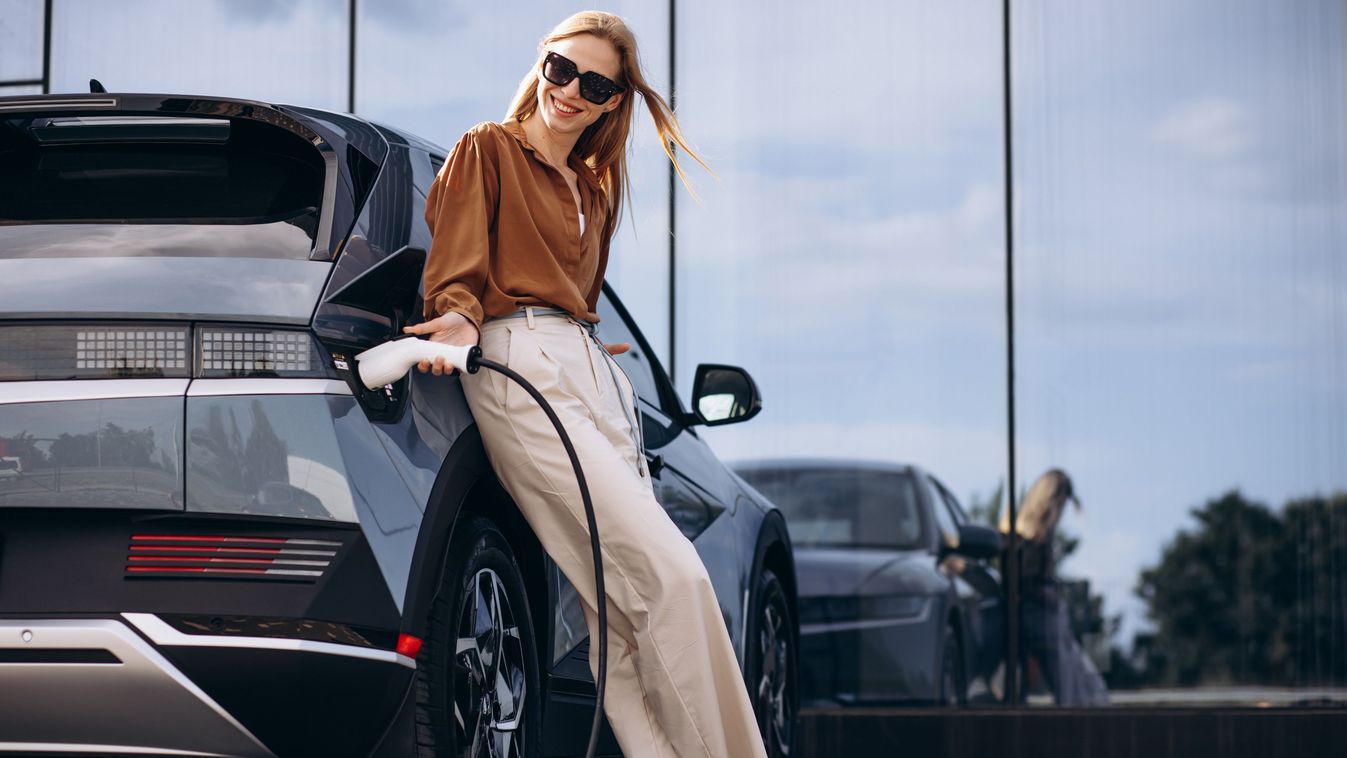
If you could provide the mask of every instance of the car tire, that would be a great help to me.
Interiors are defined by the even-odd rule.
[[[795,721],[798,705],[795,623],[783,584],[772,570],[764,568],[759,577],[753,598],[746,645],[746,683],[769,758],[783,758],[790,755],[794,749]]]
[[[528,758],[540,754],[542,696],[536,643],[522,574],[505,537],[490,520],[470,516],[455,526],[441,586],[431,608],[427,635],[419,655],[415,684],[417,701],[416,726],[418,758]]]
[[[967,680],[964,668],[962,646],[957,630],[953,624],[947,624],[943,636],[939,695],[937,705],[944,707],[959,707],[967,704]]]

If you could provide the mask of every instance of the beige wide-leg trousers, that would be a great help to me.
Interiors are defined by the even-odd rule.
[[[484,357],[506,364],[526,378],[548,399],[573,441],[590,489],[602,546],[609,621],[609,654],[605,712],[626,758],[766,757],[743,679],[705,567],[693,547],[658,504],[628,419],[636,408],[632,387],[623,373],[604,364],[611,359],[581,323],[564,316],[538,314],[489,320],[482,326],[480,343]],[[577,589],[591,636],[590,668],[597,675],[598,638],[595,587],[587,522],[573,469],[553,426],[532,398],[504,375],[484,369],[475,374],[462,374],[462,385],[495,472],[552,559]]]

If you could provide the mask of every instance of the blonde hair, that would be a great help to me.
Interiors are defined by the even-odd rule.
[[[538,60],[521,82],[507,113],[507,119],[512,118],[522,122],[538,110],[536,90],[539,83],[542,61],[548,44],[583,34],[591,34],[612,44],[619,54],[621,69],[616,83],[624,88],[622,99],[614,110],[604,113],[582,133],[573,150],[594,170],[607,197],[609,213],[603,230],[610,240],[621,214],[623,197],[629,197],[629,179],[627,165],[627,142],[634,114],[634,95],[639,93],[645,103],[660,136],[662,146],[689,193],[693,191],[674,151],[675,144],[709,171],[709,167],[685,141],[675,116],[668,104],[647,82],[641,68],[635,36],[620,16],[600,11],[581,11],[562,21],[540,42]]]

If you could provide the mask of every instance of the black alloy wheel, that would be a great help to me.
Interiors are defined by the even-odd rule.
[[[455,527],[441,588],[432,607],[429,631],[417,663],[417,754],[423,758],[524,758],[538,755],[541,732],[541,694],[537,651],[522,574],[503,535],[490,521],[472,516]]]
[[[956,629],[953,624],[947,624],[944,630],[943,641],[941,646],[942,652],[940,683],[940,688],[937,704],[942,707],[957,707],[967,704],[967,687],[963,661],[962,646]]]
[[[771,758],[784,758],[791,755],[794,745],[795,718],[798,707],[797,676],[797,653],[795,649],[794,620],[783,586],[773,571],[765,568],[758,579],[747,638],[746,680],[767,754]]]

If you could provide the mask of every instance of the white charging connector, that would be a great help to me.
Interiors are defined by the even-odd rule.
[[[442,357],[455,368],[475,373],[475,359],[480,353],[480,347],[453,345],[410,337],[388,341],[355,355],[360,382],[368,389],[375,390],[399,380],[421,361],[433,362],[437,357]]]

